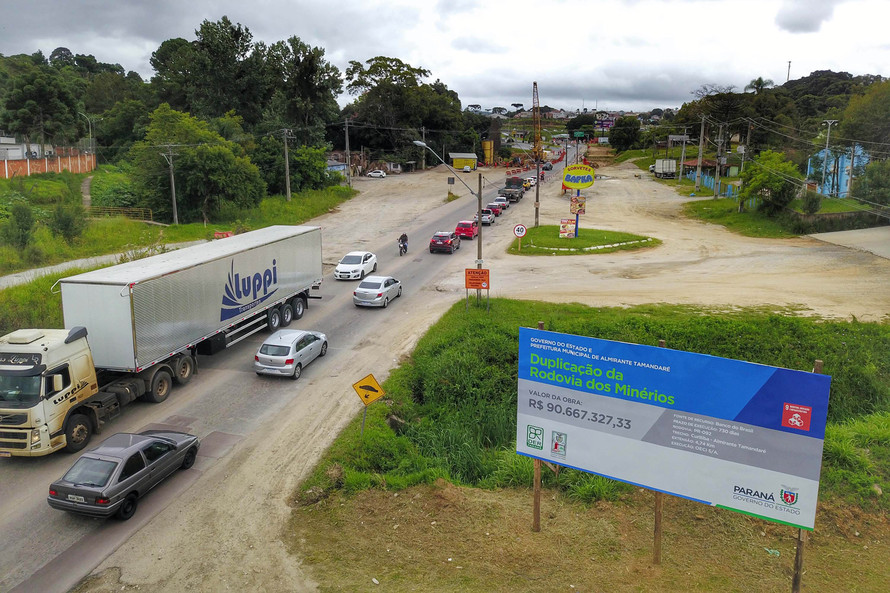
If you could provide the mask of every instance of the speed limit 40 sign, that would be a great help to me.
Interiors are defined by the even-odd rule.
[[[521,238],[525,236],[527,232],[526,226],[521,224],[514,225],[513,233],[517,238]]]

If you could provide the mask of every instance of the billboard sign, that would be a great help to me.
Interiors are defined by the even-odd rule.
[[[723,508],[806,529],[814,527],[830,384],[829,376],[656,347],[520,328],[517,427],[517,453]]]
[[[595,177],[595,172],[593,168],[587,165],[581,164],[575,164],[565,167],[563,175],[563,185],[568,188],[575,189],[583,189],[593,185]]]
[[[574,238],[576,233],[576,225],[574,219],[561,219],[561,223],[559,229],[559,238]]]
[[[586,196],[572,196],[570,202],[570,214],[586,214]]]

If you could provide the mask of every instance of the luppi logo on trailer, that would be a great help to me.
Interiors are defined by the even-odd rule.
[[[273,258],[271,267],[261,272],[248,272],[243,275],[239,272],[235,272],[233,259],[222,299],[220,321],[224,321],[242,314],[256,307],[271,297],[278,289],[277,285],[278,279],[276,262]]]

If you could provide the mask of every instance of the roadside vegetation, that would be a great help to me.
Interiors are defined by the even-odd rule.
[[[533,461],[515,453],[518,328],[544,322],[547,330],[652,345],[664,338],[667,347],[807,371],[820,358],[832,381],[817,525],[807,552],[807,585],[815,590],[844,591],[851,570],[864,591],[879,591],[884,586],[888,501],[884,494],[890,481],[890,329],[890,323],[864,323],[807,317],[804,310],[725,310],[659,305],[623,309],[492,299],[490,311],[457,303],[419,342],[413,354],[382,383],[387,397],[369,407],[363,435],[359,416],[343,431],[293,498],[294,509],[287,539],[307,552],[306,562],[329,590],[359,588],[373,576],[399,592],[429,587],[439,590],[549,591],[563,589],[624,591],[689,589],[699,591],[781,590],[787,586],[788,569],[794,554],[793,530],[769,522],[669,497],[665,509],[667,560],[656,572],[651,569],[651,492],[568,468],[542,472],[544,509],[542,534],[530,533]],[[861,554],[863,545],[875,547],[873,552]]]
[[[542,225],[528,228],[525,236],[521,239],[514,239],[508,249],[508,253],[522,255],[584,255],[610,253],[617,251],[630,250],[653,247],[662,244],[658,239],[620,232],[597,229],[580,228],[579,237],[567,238],[559,238],[560,225]]]
[[[240,207],[231,203],[221,204],[210,223],[197,222],[175,225],[155,225],[122,217],[89,218],[81,205],[80,185],[85,175],[49,173],[30,177],[26,179],[0,180],[0,213],[9,212],[7,221],[0,221],[0,275],[87,257],[138,250],[155,245],[212,239],[215,231],[245,232],[276,224],[299,224],[332,210],[358,193],[347,187],[338,185],[293,194],[289,202],[282,196],[265,197],[254,207]],[[91,192],[92,204],[114,207],[129,207],[126,197],[132,192],[129,174],[117,167],[104,167],[92,176]]]

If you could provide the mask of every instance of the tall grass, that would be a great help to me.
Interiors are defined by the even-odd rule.
[[[394,371],[385,386],[391,401],[369,409],[365,451],[359,451],[354,424],[343,433],[306,485],[330,486],[323,473],[332,462],[370,477],[362,483],[397,488],[399,484],[446,476],[459,483],[490,488],[531,486],[532,460],[515,454],[518,327],[535,327],[540,319],[548,330],[626,342],[655,345],[663,338],[670,348],[801,370],[811,370],[815,359],[824,360],[824,372],[832,376],[824,472],[826,489],[833,494],[880,504],[874,486],[890,479],[890,372],[890,325],[802,318],[790,311],[772,312],[749,309],[734,311],[662,305],[617,309],[493,299],[490,313],[458,303],[420,340],[410,360]],[[564,467],[557,476],[544,470],[544,483],[563,491],[572,499],[588,502],[619,497],[632,487]],[[390,429],[386,419],[390,414],[404,420],[399,430]]]

